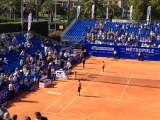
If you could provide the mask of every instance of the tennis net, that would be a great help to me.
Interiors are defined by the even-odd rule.
[[[160,88],[160,80],[153,79],[149,79],[135,78],[131,78],[116,76],[104,75],[92,74],[90,75],[86,78],[82,79],[82,81],[86,81],[97,82],[105,83],[118,84],[124,85],[135,86],[145,87],[156,88]]]

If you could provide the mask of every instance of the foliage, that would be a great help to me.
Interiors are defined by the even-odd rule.
[[[96,15],[101,18],[105,18],[106,10],[107,6],[109,9],[109,13],[112,12],[113,14],[113,16],[117,17],[121,16],[121,12],[122,12],[121,8],[117,5],[116,4],[112,5],[108,5],[106,0],[83,0],[81,4],[82,8],[82,13],[85,18],[89,18],[91,17],[92,5],[94,4],[96,7]]]
[[[106,3],[105,0],[83,0],[81,4],[82,8],[82,12],[84,16],[84,17],[89,18],[91,15],[91,11],[93,3],[95,6],[96,4],[96,10],[98,15],[101,17],[103,16],[105,9],[104,8]]]
[[[62,31],[55,31],[57,32],[53,32],[49,34],[49,38],[53,38],[58,37],[62,34]]]
[[[42,5],[42,10],[44,13],[48,13],[48,17],[52,18],[51,19],[52,22],[53,20],[53,16],[55,8],[55,1],[51,0],[46,0]]]
[[[60,38],[61,38],[62,31],[55,31],[57,32],[53,32],[48,35],[48,37],[54,41],[60,42]]]
[[[152,19],[155,19],[153,20],[158,19],[159,21],[160,17],[160,0],[150,0],[150,2],[149,2],[152,7],[152,14],[151,12],[152,16]]]
[[[19,20],[9,19],[5,17],[0,16],[0,23],[7,22],[14,22],[15,20],[15,22]]]
[[[150,4],[152,8],[151,13],[152,19],[160,19],[160,0],[146,0],[148,1],[144,0],[135,0],[137,1],[133,0],[129,0],[129,6],[133,5],[133,16],[135,20],[146,20],[147,10],[147,8]]]
[[[71,9],[70,14],[70,20],[73,20],[75,17],[76,19],[77,9],[76,7],[75,7]]]
[[[36,8],[36,4],[34,0],[30,0],[32,1],[27,1],[26,4],[26,11],[29,13],[35,14]]]
[[[18,7],[20,4],[20,0],[0,0],[0,9],[1,13],[4,13],[5,12],[9,14],[11,19],[13,12],[15,17],[15,13],[18,12],[18,8],[20,7]]]
[[[109,8],[109,12],[112,12],[114,17],[116,18],[120,18],[122,13],[122,10],[118,5],[114,4],[112,5],[110,5]]]
[[[42,9],[41,10],[44,14],[46,13],[49,15],[47,16],[51,18],[51,22],[53,22],[53,16],[55,12],[55,1],[53,0],[46,0],[42,5]],[[57,15],[66,15],[67,13],[67,11],[59,4],[57,4],[56,7],[56,11]]]

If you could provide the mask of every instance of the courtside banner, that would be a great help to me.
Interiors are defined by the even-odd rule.
[[[89,55],[100,57],[113,57],[114,47],[113,46],[109,46],[94,44],[86,44],[86,47]]]
[[[108,19],[109,18],[109,14],[108,7],[107,5],[106,14],[106,19]]]
[[[65,71],[63,70],[56,70],[56,78],[59,79],[60,78],[67,79],[68,77]]]
[[[133,18],[133,4],[130,8],[130,20],[134,19]]]
[[[122,13],[122,19],[124,19],[124,15],[125,9],[123,6]]]
[[[151,6],[148,6],[147,11],[147,24],[150,20],[151,14]]]
[[[30,13],[28,17],[28,31],[30,31],[32,22],[32,13]]]
[[[86,44],[86,46],[85,46],[87,49],[89,55],[99,57],[112,57],[113,59],[113,54],[114,50],[116,50],[118,54],[119,58],[124,59],[137,59],[138,57],[138,53],[141,53],[144,60],[159,61],[160,61],[160,49],[158,48],[154,48],[138,47],[122,46],[114,46],[104,45],[90,44]]]
[[[77,19],[79,17],[80,13],[80,8],[82,7],[78,6],[77,9]]]
[[[92,13],[91,17],[92,19],[96,16],[94,16],[95,12],[95,5],[92,5]]]

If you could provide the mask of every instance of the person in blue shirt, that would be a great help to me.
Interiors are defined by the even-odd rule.
[[[36,68],[33,74],[34,78],[34,82],[37,83],[39,79],[39,74]]]

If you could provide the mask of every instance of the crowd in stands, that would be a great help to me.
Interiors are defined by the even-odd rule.
[[[111,22],[106,22],[108,21],[102,22],[100,19],[100,21],[95,23],[95,27],[86,27],[86,32],[82,35],[85,36],[85,40],[87,43],[98,44],[117,45],[129,46],[142,47],[156,47],[160,48],[160,23],[155,24],[153,23],[148,24],[134,23],[129,23]]]
[[[10,113],[8,112],[7,108],[4,107],[4,106],[0,104],[0,120],[18,120],[18,115],[15,114],[11,117]],[[40,112],[35,112],[34,115],[35,119],[33,120],[48,120],[48,118],[43,116],[42,116]],[[27,116],[22,120],[31,120],[31,117]]]
[[[12,41],[15,41],[11,45],[10,43],[11,48],[16,48],[14,49],[9,49],[9,53],[18,49],[20,58],[18,62],[20,67],[15,69],[12,73],[8,74],[3,72],[3,68],[2,68],[4,64],[9,65],[10,62],[12,62],[12,61],[8,61],[6,57],[5,58],[1,58],[0,63],[1,70],[0,77],[0,87],[2,88],[7,85],[9,86],[9,88],[13,89],[14,84],[20,83],[21,84],[31,84],[38,81],[43,75],[48,75],[49,78],[54,77],[55,69],[53,66],[56,65],[61,66],[59,67],[68,69],[72,67],[72,66],[69,60],[70,56],[70,55],[69,51],[63,49],[59,51],[57,51],[56,46],[52,47],[50,45],[48,41],[47,41],[41,45],[43,49],[39,50],[38,50],[32,55],[26,53],[26,49],[29,49],[34,47],[32,43],[31,38],[34,36],[31,34],[27,34],[29,35],[25,35],[26,41],[27,42],[18,45],[18,48],[16,45],[16,41],[16,37],[13,37]],[[7,54],[6,52],[2,52],[3,55]]]
[[[16,36],[12,35],[13,36],[6,36],[5,34],[1,34],[1,40],[3,41],[7,40],[8,44],[7,42],[8,47],[7,47],[5,42],[1,42],[1,46],[0,51],[1,51],[0,58],[0,91],[7,89],[9,92],[9,100],[16,98],[17,94],[18,91],[19,93],[19,89],[22,90],[29,90],[29,91],[34,89],[36,84],[40,82],[39,81],[43,82],[42,77],[47,76],[48,79],[55,80],[55,72],[56,70],[61,68],[67,71],[68,70],[72,67],[72,65],[70,61],[71,57],[71,51],[68,50],[64,48],[60,48],[59,46],[50,44],[49,41],[42,42],[39,44],[41,44],[39,48],[33,44],[34,41],[32,33],[27,33],[24,35],[25,41],[20,44],[17,44],[17,40]],[[9,61],[6,56],[12,54],[13,52],[13,54],[18,53],[18,58],[16,62],[18,63],[17,67],[16,68],[6,72],[3,67],[6,66],[10,67],[10,65],[12,62],[12,57]],[[0,110],[0,114],[5,113],[8,115],[5,116],[9,116],[5,108],[4,110],[2,106]],[[29,120],[31,119],[27,116],[25,120]],[[32,54],[31,50],[35,50]],[[5,101],[0,101],[2,103]],[[39,120],[43,120],[41,119],[36,119]],[[4,120],[8,120],[10,119],[6,119]],[[9,39],[10,42],[8,42]],[[15,120],[17,119],[12,119]]]

